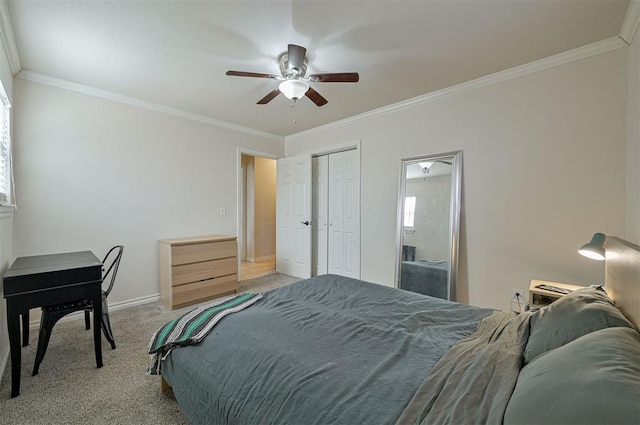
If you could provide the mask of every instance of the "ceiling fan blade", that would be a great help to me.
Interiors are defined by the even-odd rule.
[[[230,70],[226,72],[227,77],[228,76],[250,77],[259,78],[278,79],[282,79],[282,77],[270,74],[256,73],[251,72],[235,71]]]
[[[352,82],[354,83],[359,81],[359,74],[354,72],[350,73],[335,73],[313,74],[308,77],[310,81],[317,82]]]
[[[256,103],[262,105],[263,105],[268,103],[280,94],[280,89],[276,88]]]
[[[310,86],[306,93],[306,96],[314,103],[319,107],[324,105],[328,103],[328,101],[321,95],[315,90],[311,87]]]
[[[306,48],[292,44],[288,44],[288,67],[291,71],[291,69],[296,69],[299,71],[303,70],[306,52]]]

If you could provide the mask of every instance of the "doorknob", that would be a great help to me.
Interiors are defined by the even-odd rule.
[[[308,221],[303,221],[305,222],[300,222],[300,223],[305,225],[307,226],[311,223]]]

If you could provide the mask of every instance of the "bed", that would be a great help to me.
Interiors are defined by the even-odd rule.
[[[318,277],[266,292],[258,302],[221,320],[199,344],[172,350],[160,363],[162,380],[171,386],[184,414],[195,424],[387,424],[534,423],[538,424],[571,423],[640,423],[640,335],[637,330],[640,322],[640,247],[615,238],[607,238],[606,291],[591,287],[579,290],[530,315],[474,307],[362,281],[330,275]]]
[[[448,299],[448,272],[449,270],[448,261],[430,260],[419,260],[415,261],[402,261],[400,288],[408,291],[443,299]]]

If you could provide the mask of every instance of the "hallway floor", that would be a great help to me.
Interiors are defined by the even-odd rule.
[[[241,264],[241,271],[239,281],[251,279],[264,276],[275,272],[275,259],[266,260],[256,262],[242,261]]]

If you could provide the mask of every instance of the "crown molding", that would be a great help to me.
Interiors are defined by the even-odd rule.
[[[181,118],[227,129],[239,132],[282,142],[284,137],[270,133],[265,132],[215,119],[210,117],[155,103],[97,88],[26,70],[21,70],[15,77],[21,79],[83,94],[145,109]]]
[[[413,98],[337,121],[311,129],[290,135],[285,137],[285,142],[290,140],[341,127],[371,118],[428,103],[437,100],[528,75],[590,57],[599,55],[620,48],[627,47],[627,43],[619,37],[613,37],[608,39],[571,50],[542,59],[482,77],[432,92]]]
[[[0,0],[0,36],[13,76],[15,76],[22,69],[21,66],[13,29],[6,0]]]
[[[633,42],[634,37],[640,24],[640,0],[631,0],[623,23],[621,28],[619,37],[629,45]]]

